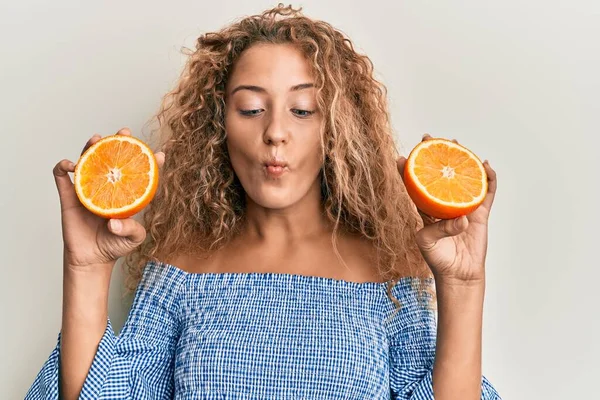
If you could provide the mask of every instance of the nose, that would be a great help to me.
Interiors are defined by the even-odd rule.
[[[289,133],[288,128],[285,122],[285,117],[283,112],[279,112],[274,110],[270,114],[270,118],[264,132],[264,139],[265,143],[269,144],[279,145],[280,143],[284,143],[288,141]]]

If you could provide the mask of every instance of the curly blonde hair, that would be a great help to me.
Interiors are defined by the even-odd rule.
[[[159,145],[166,156],[157,192],[151,204],[144,210],[143,221],[148,233],[146,241],[127,257],[124,266],[127,290],[135,290],[147,261],[170,258],[175,255],[218,250],[238,231],[244,216],[245,202],[244,191],[231,165],[226,146],[226,135],[224,123],[225,85],[233,65],[243,51],[256,43],[293,44],[303,53],[314,69],[318,108],[324,117],[320,131],[324,163],[321,172],[322,197],[326,216],[334,225],[333,243],[337,256],[342,259],[335,244],[337,228],[361,235],[372,243],[376,251],[377,268],[388,283],[388,296],[400,308],[400,304],[390,290],[403,277],[413,277],[420,294],[429,291],[432,275],[416,244],[415,235],[423,222],[407,193],[397,168],[398,153],[392,132],[388,111],[386,87],[373,77],[373,65],[369,58],[356,52],[351,41],[328,23],[303,16],[302,11],[280,3],[277,7],[242,19],[217,32],[205,33],[197,39],[195,51],[183,48],[189,57],[175,88],[164,96],[159,112],[153,118],[158,119]]]

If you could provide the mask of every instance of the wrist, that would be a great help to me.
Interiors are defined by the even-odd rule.
[[[63,277],[75,280],[81,280],[102,281],[110,278],[115,263],[102,264],[84,265],[86,266],[72,264],[65,262],[63,265]]]
[[[467,279],[459,278],[453,276],[441,274],[434,274],[434,279],[437,287],[445,287],[452,288],[457,290],[466,289],[479,289],[485,286],[486,279],[484,274],[480,276],[476,277],[472,277]]]
[[[468,282],[453,280],[455,279],[447,280],[436,280],[436,295],[438,307],[438,311],[443,314],[454,314],[458,313],[463,314],[468,314],[473,313],[478,314],[482,312],[485,293],[485,281],[468,281]]]
[[[71,268],[67,265],[65,265],[63,276],[63,328],[72,328],[77,326],[86,327],[93,327],[105,325],[108,314],[108,299],[112,267],[103,265],[101,266],[91,266],[88,268]]]
[[[98,275],[102,276],[107,274],[110,275],[117,260],[106,262],[99,262],[91,263],[79,261],[65,246],[63,249],[63,272],[66,274],[77,274],[77,276],[89,276]]]

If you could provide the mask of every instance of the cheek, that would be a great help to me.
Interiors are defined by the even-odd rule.
[[[307,158],[309,159],[311,164],[322,164],[323,160],[322,157],[322,148],[318,132],[312,135],[310,140],[306,142],[304,148],[308,149]]]
[[[253,148],[253,140],[254,136],[252,133],[252,129],[251,125],[245,123],[238,118],[230,117],[225,120],[226,143],[229,153],[232,158],[236,157],[240,157],[246,152]]]
[[[252,150],[256,147],[251,135],[245,135],[241,132],[233,130],[235,131],[227,131],[226,145],[230,160],[230,162],[237,176],[244,185],[252,185],[256,184],[259,170],[260,169],[256,157],[257,152]]]
[[[241,143],[242,139],[228,133],[227,142],[227,148],[229,155],[231,164],[238,175],[244,175],[247,170],[251,168],[252,164],[252,160],[250,155],[247,149],[252,146],[248,144]]]
[[[235,137],[239,135],[241,130],[243,132],[244,126],[238,117],[237,119],[234,113],[233,115],[233,111],[227,111],[224,120],[225,129],[227,137]]]

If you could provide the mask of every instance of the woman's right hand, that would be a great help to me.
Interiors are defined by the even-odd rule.
[[[69,159],[63,159],[54,166],[53,172],[60,199],[63,241],[64,245],[64,266],[73,269],[84,269],[100,265],[112,265],[121,257],[125,256],[144,241],[146,236],[145,228],[131,217],[124,219],[109,219],[95,215],[84,207],[77,197],[69,172],[74,172],[75,166]],[[82,153],[102,137],[97,134],[90,138],[84,147]],[[164,162],[164,153],[158,152],[154,154],[160,168]],[[128,128],[123,128],[116,134],[132,135]],[[120,223],[120,229],[113,227],[113,223]]]

